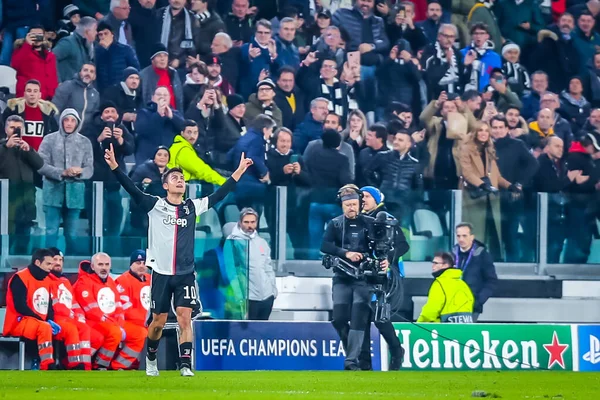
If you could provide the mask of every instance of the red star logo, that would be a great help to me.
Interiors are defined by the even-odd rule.
[[[553,334],[552,343],[550,344],[544,344],[543,346],[549,354],[548,370],[549,368],[550,370],[555,363],[559,365],[564,369],[565,369],[564,357],[563,356],[564,352],[569,348],[569,344],[560,344],[557,335],[556,330]]]

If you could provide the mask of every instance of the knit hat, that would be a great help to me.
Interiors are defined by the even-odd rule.
[[[234,94],[227,96],[226,101],[227,101],[227,105],[230,110],[241,104],[245,104],[243,97],[237,94]]]
[[[152,55],[150,58],[151,60],[158,55],[163,53],[168,55],[168,53],[167,49],[165,45],[159,42],[160,43],[156,43],[153,47]]]
[[[170,155],[169,148],[167,146],[161,145],[157,147],[151,159],[152,161],[155,158],[157,153],[161,150],[165,150],[169,156],[169,160],[170,159]]]
[[[322,139],[323,145],[326,148],[331,148],[331,149],[339,147],[341,143],[341,135],[336,131],[332,129],[325,129],[322,135]]]
[[[63,14],[64,18],[69,19],[74,15],[76,14],[80,14],[80,10],[79,9],[76,5],[70,4],[63,8]]]
[[[104,30],[108,30],[112,33],[113,33],[113,29],[111,25],[104,21],[100,21],[97,26],[97,32],[100,32]]]
[[[519,45],[513,42],[507,41],[503,46],[501,51],[503,57],[505,53],[511,50],[518,50],[520,54],[521,50],[519,46]]]
[[[146,252],[143,250],[140,249],[133,251],[130,256],[130,265],[138,261],[146,261]]]
[[[139,77],[139,71],[134,67],[128,67],[123,70],[123,81],[127,80],[131,75],[138,75]]]
[[[256,89],[260,89],[260,87],[265,86],[265,85],[270,87],[271,89],[275,90],[276,87],[274,83],[270,78],[266,78],[259,82],[258,83],[256,87],[258,88]]]
[[[108,108],[114,108],[115,110],[119,110],[118,109],[115,103],[111,101],[106,101],[102,103],[99,108],[99,112],[101,113]]]
[[[365,186],[361,188],[360,187],[360,191],[369,193],[372,196],[378,206],[382,201],[382,194],[380,190],[375,187],[371,186]]]

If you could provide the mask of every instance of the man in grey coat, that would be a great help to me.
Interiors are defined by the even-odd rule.
[[[151,60],[151,65],[143,69],[140,73],[142,97],[143,104],[145,105],[151,102],[155,91],[158,86],[159,81],[164,82],[159,86],[166,86],[171,96],[170,107],[184,113],[184,102],[183,89],[179,75],[175,69],[169,66],[169,59],[166,47],[161,43],[157,43],[152,53]]]
[[[56,246],[57,238],[61,217],[63,218],[67,253],[81,255],[87,251],[76,244],[79,238],[85,234],[78,231],[78,223],[81,210],[85,208],[85,180],[89,180],[93,174],[93,152],[90,140],[79,133],[82,124],[79,115],[75,109],[67,108],[61,114],[59,124],[59,131],[47,135],[40,146],[39,153],[45,164],[39,171],[43,176],[43,201],[46,220],[46,246],[51,247]]]
[[[249,320],[268,320],[272,310],[275,297],[277,296],[277,291],[274,271],[270,255],[271,251],[269,246],[265,239],[259,236],[257,230],[259,215],[253,208],[245,208],[241,210],[238,224],[234,227],[232,232],[227,239],[230,239],[233,246],[234,252],[241,252],[243,259],[247,254],[249,267],[248,276],[248,294],[249,292],[248,317]]]
[[[63,82],[72,78],[81,68],[83,64],[93,62],[94,54],[93,44],[96,39],[97,31],[97,22],[94,18],[88,17],[83,17],[73,34],[61,39],[52,50],[56,57],[59,77],[59,81]]]
[[[94,84],[96,77],[96,68],[93,64],[85,63],[79,72],[75,74],[71,79],[60,84],[56,90],[53,100],[54,105],[58,108],[59,112],[61,112],[68,108],[72,108],[76,110],[81,117],[81,125],[90,121],[98,110],[100,102],[100,96],[98,91],[94,88]]]

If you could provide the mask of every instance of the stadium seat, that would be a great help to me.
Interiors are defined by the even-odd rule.
[[[206,245],[207,234],[205,232],[201,231],[196,231],[195,234],[195,245],[194,247],[195,253],[194,255],[197,260],[199,259],[203,259],[204,254]]]
[[[420,261],[430,259],[437,250],[446,247],[447,243],[445,243],[446,237],[443,232],[443,228],[440,220],[437,214],[430,210],[426,209],[419,209],[415,211],[413,216],[415,229],[413,233],[411,228],[411,238],[410,242],[411,246],[411,255],[410,259],[414,261]]]
[[[7,87],[12,95],[16,93],[16,70],[3,64],[0,68],[0,87]]]
[[[239,211],[238,207],[234,204],[230,204],[224,207],[224,215],[225,221],[226,223],[233,222],[237,222],[239,218]]]
[[[200,216],[200,222],[197,226],[197,230],[200,230],[206,232],[208,237],[215,237],[222,238],[222,230],[218,215],[216,211],[212,208]]]

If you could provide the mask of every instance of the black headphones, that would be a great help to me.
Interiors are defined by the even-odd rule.
[[[364,197],[363,193],[356,185],[352,184],[348,184],[343,186],[338,190],[336,198],[339,203],[341,204],[344,200],[343,198],[349,194],[343,195],[341,194],[349,190],[355,192],[358,197],[359,203],[359,212],[363,211],[362,210],[363,202],[363,197]]]

